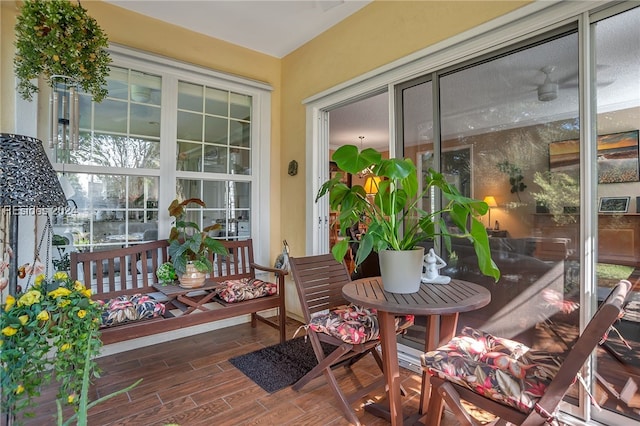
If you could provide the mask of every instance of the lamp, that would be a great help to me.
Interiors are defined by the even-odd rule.
[[[497,205],[497,204],[494,196],[485,196],[483,200],[488,206],[489,207],[488,212],[488,224],[487,228],[491,228],[491,209],[498,206]]]
[[[364,184],[364,189],[367,195],[373,195],[377,194],[381,178],[377,176],[368,176]]]
[[[9,264],[9,293],[15,295],[17,291],[17,269],[18,216],[22,214],[35,214],[39,208],[64,207],[67,202],[57,177],[45,152],[40,140],[26,136],[0,133],[0,204],[3,208],[3,212],[11,214],[9,242],[13,252]]]

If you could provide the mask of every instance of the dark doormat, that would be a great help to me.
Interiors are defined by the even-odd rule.
[[[229,359],[229,362],[241,371],[248,377],[266,391],[272,393],[289,386],[296,382],[318,364],[310,341],[301,336],[288,341]],[[326,355],[333,351],[336,347],[328,344],[322,343],[323,348]]]

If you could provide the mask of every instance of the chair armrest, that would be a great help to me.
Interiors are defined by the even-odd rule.
[[[261,270],[262,271],[275,273],[281,275],[287,275],[288,271],[285,269],[263,266],[255,263],[251,263],[250,266],[255,269]]]

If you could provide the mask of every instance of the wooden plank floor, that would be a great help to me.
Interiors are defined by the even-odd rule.
[[[91,400],[123,388],[141,378],[143,382],[129,392],[102,403],[90,410],[89,425],[214,425],[348,425],[325,383],[324,377],[316,378],[299,393],[289,387],[269,395],[228,362],[229,358],[278,343],[277,331],[261,323],[254,330],[248,323],[108,356],[99,359],[102,375],[91,388]],[[353,367],[353,374],[343,367],[336,370],[342,388],[353,388],[358,382],[366,386],[380,374],[372,357],[368,356]],[[45,389],[40,399],[36,418],[27,420],[26,425],[55,425],[55,389]],[[405,415],[417,412],[421,377],[409,370],[401,369],[403,385],[409,394],[405,399]],[[364,399],[352,405],[363,425],[389,425],[386,421],[363,411]],[[291,338],[300,324],[293,321],[287,324],[287,337]],[[446,411],[443,426],[451,426],[458,423]],[[378,400],[384,395],[382,389],[367,397],[371,400]]]

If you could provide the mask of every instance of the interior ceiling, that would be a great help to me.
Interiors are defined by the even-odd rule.
[[[373,0],[233,0],[229,1],[213,0],[172,0],[105,0],[114,5],[222,40],[279,58],[283,57],[368,4]]]
[[[542,46],[520,55],[510,55],[474,68],[474,77],[451,84],[448,97],[442,99],[444,138],[467,136],[507,128],[575,116],[578,103],[578,64],[577,38],[546,49]],[[371,0],[204,1],[105,0],[115,5],[241,46],[276,57],[284,56],[368,4]],[[623,22],[616,22],[616,26],[598,25],[598,69],[598,103],[600,111],[613,111],[637,107],[640,94],[640,8],[631,13],[627,13]],[[377,95],[330,111],[330,143],[332,150],[344,144],[360,145],[360,136],[364,136],[363,146],[384,149],[389,145],[388,93]],[[407,117],[406,136],[410,143],[424,141],[433,125],[427,117]],[[558,86],[550,101],[539,101],[538,87],[545,83],[546,73],[551,69],[548,81]],[[619,131],[620,127],[638,128],[638,124],[619,115],[602,132]],[[413,105],[406,110],[419,111]]]

